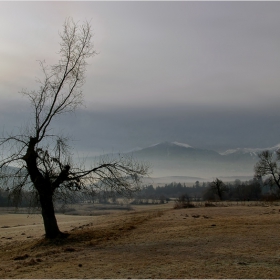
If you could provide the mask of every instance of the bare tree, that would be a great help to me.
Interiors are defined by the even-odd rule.
[[[10,189],[11,196],[17,203],[25,189],[36,197],[40,206],[45,228],[46,238],[53,238],[65,236],[59,230],[54,210],[54,200],[58,198],[65,199],[69,193],[82,192],[96,193],[98,190],[116,192],[121,194],[128,195],[135,191],[139,190],[142,176],[146,175],[148,171],[147,165],[135,161],[131,158],[125,158],[121,156],[113,158],[103,158],[100,162],[89,168],[76,165],[73,162],[68,144],[68,139],[53,132],[51,124],[59,115],[74,111],[82,102],[82,93],[81,88],[85,81],[86,61],[96,53],[93,48],[91,25],[87,22],[80,24],[76,23],[70,18],[65,21],[60,36],[60,61],[55,65],[47,67],[44,62],[40,62],[43,75],[43,79],[38,81],[41,87],[36,91],[22,91],[29,100],[33,109],[32,118],[26,130],[16,135],[5,135],[0,142],[2,154],[0,165],[0,175],[3,185]]]
[[[218,196],[221,201],[224,197],[224,194],[227,190],[227,188],[225,184],[220,179],[216,178],[210,185],[211,188],[214,193],[218,195]]]
[[[280,150],[277,150],[276,155],[275,155],[271,152],[267,150],[262,152],[258,155],[260,160],[257,162],[254,168],[255,172],[255,177],[258,178],[267,177],[265,182],[271,185],[276,185],[280,190],[280,167],[278,166],[278,162],[280,159]]]

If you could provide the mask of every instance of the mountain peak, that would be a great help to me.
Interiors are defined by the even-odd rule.
[[[175,142],[169,142],[165,141],[167,142],[162,142],[149,146],[150,149],[150,147],[163,146],[177,146],[187,148],[191,148],[193,147],[185,143]]]

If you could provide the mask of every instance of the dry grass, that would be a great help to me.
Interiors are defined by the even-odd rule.
[[[63,224],[63,216],[59,217],[62,229],[68,229],[70,235],[66,240],[50,242],[42,239],[42,227],[34,238],[23,238],[19,234],[10,239],[1,238],[0,269],[0,278],[151,278],[279,278],[280,272],[280,207],[271,205],[267,207],[257,206],[251,206],[203,207],[187,209],[172,209],[173,204],[150,208],[142,206],[137,208],[135,212],[125,212],[102,216],[92,217],[78,217],[70,223]],[[10,228],[1,228],[0,233],[7,232]],[[29,231],[29,227],[22,228],[18,226],[22,230]]]

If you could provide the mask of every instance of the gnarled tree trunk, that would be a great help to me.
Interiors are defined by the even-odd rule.
[[[60,237],[63,235],[60,231],[58,227],[57,221],[55,215],[52,194],[50,193],[42,192],[44,193],[39,192],[39,197],[41,206],[42,214],[44,225],[46,235],[44,236],[47,238],[54,239],[52,238]]]
[[[27,165],[27,169],[34,186],[38,193],[41,207],[45,230],[46,238],[54,238],[58,237],[62,234],[59,229],[55,215],[53,201],[53,191],[51,183],[49,179],[44,177],[39,170],[37,166],[38,153],[36,152],[35,147],[36,143],[38,142],[38,138],[30,138],[28,148],[24,159]]]

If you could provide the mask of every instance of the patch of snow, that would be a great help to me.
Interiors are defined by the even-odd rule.
[[[276,145],[273,147],[269,149],[271,150],[276,150],[280,149],[280,143]]]
[[[150,146],[148,148],[154,147],[160,145],[166,146],[170,146],[174,145],[183,147],[187,148],[191,148],[193,147],[185,143],[175,142],[159,142],[161,143],[157,143]]]
[[[125,153],[129,153],[139,151],[143,149],[144,148],[136,147],[134,148],[123,152]]]
[[[155,144],[154,144],[150,146],[148,146],[148,148],[157,146],[158,145],[163,143],[157,143]]]
[[[280,144],[277,145],[273,147],[267,148],[244,148],[230,149],[224,152],[220,153],[222,155],[227,155],[235,153],[244,154],[248,154],[248,153],[252,156],[256,156],[261,152],[266,150],[275,151],[279,149],[280,149]]]
[[[191,148],[193,147],[185,143],[173,142],[172,143],[172,144],[176,144],[175,145],[187,148]]]
[[[224,152],[219,153],[222,155],[228,155],[234,153],[238,151],[238,149],[231,149],[227,150]]]

